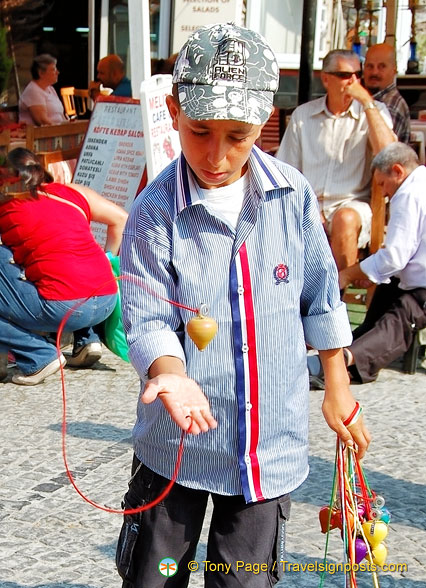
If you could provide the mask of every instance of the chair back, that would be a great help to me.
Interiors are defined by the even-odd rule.
[[[90,95],[88,89],[80,89],[74,88],[74,101],[77,112],[77,117],[84,116],[88,112]]]
[[[372,178],[370,205],[372,210],[371,230],[370,237],[370,243],[367,249],[360,252],[363,257],[370,255],[378,251],[383,245],[384,241],[387,216],[387,205],[381,188],[378,184],[374,176]],[[374,293],[376,285],[374,284],[365,290],[354,289],[349,288],[345,293],[343,299],[346,304],[358,304],[365,305],[367,309]]]
[[[60,89],[61,97],[63,102],[66,115],[70,117],[76,117],[77,113],[74,97],[74,93],[75,89],[74,87],[63,87]]]

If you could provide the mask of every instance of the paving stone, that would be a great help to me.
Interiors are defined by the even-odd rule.
[[[11,384],[11,370],[5,383],[0,383],[0,430],[2,434],[0,457],[0,588],[116,588],[121,585],[114,563],[116,541],[121,525],[121,517],[96,510],[78,496],[66,476],[61,447],[62,397],[59,378],[53,377],[40,386],[28,389]],[[384,496],[392,517],[387,539],[388,563],[407,564],[407,571],[383,572],[379,574],[380,588],[426,588],[426,470],[424,466],[426,370],[420,367],[414,376],[400,373],[400,365],[395,364],[389,369],[383,370],[375,383],[351,388],[362,406],[373,440],[362,465],[373,490]],[[106,351],[100,363],[87,370],[66,370],[67,422],[67,458],[77,484],[91,499],[118,509],[127,487],[132,457],[131,438],[139,386],[137,377],[130,365]],[[323,561],[325,541],[318,522],[319,508],[329,502],[334,468],[335,437],[324,422],[321,412],[322,392],[311,391],[310,476],[292,496],[293,504],[291,518],[287,526],[287,560],[294,564],[315,564]],[[278,588],[316,588],[320,581],[319,573],[287,571]],[[342,563],[342,544],[339,532],[330,533],[328,562]],[[205,561],[210,505],[196,555],[198,563]],[[344,587],[344,579],[341,573],[326,573],[324,587]],[[191,577],[190,588],[203,588],[203,573],[197,572]],[[358,588],[372,588],[371,575],[358,575]]]

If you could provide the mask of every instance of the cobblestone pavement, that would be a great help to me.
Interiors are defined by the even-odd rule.
[[[114,566],[115,544],[121,524],[121,516],[100,511],[83,501],[71,486],[65,473],[61,450],[62,399],[59,378],[54,376],[42,385],[28,388],[11,384],[11,369],[7,381],[0,384],[0,430],[2,438],[0,455],[0,588],[119,588],[120,582]],[[375,384],[353,387],[354,394],[363,406],[373,439],[364,467],[371,487],[385,497],[392,516],[387,543],[389,564],[406,564],[406,571],[380,572],[379,581],[382,588],[426,588],[426,475],[424,449],[426,442],[425,422],[426,370],[420,366],[415,375],[403,375],[397,366],[383,371]],[[78,485],[94,501],[119,509],[126,488],[132,453],[130,441],[136,406],[138,379],[130,366],[106,351],[103,358],[94,368],[87,370],[66,369],[67,405],[67,456]],[[307,481],[294,493],[291,519],[287,528],[288,565],[285,579],[279,586],[310,588],[319,586],[319,576],[316,572],[297,571],[288,564],[322,563],[326,537],[321,534],[318,521],[318,509],[329,502],[333,473],[335,438],[324,422],[320,412],[322,392],[311,392],[311,472]],[[330,533],[329,562],[341,562],[341,543],[339,531]],[[325,576],[324,586],[345,586],[342,574],[329,574]],[[202,570],[205,555],[206,529],[205,525],[197,557]],[[373,586],[371,575],[358,574],[358,588]],[[202,572],[192,574],[190,588],[203,587]]]

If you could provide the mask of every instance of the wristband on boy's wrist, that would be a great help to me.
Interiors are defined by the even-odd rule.
[[[358,402],[356,402],[355,406],[352,412],[349,416],[343,423],[343,425],[347,427],[352,425],[355,424],[361,415],[362,411],[362,406],[361,408]]]

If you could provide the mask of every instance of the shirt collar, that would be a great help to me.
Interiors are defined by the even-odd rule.
[[[327,95],[325,95],[320,98],[312,103],[312,114],[317,115],[323,113],[331,117],[335,117],[328,108],[326,102]],[[356,100],[352,100],[351,104],[347,110],[344,114],[348,113],[351,116],[355,119],[359,119],[361,114],[361,104]]]
[[[259,198],[264,198],[266,192],[275,189],[284,188],[288,187],[293,188],[285,174],[275,165],[273,160],[257,147],[253,146],[248,161],[248,169],[250,176],[250,188],[252,193],[258,194]],[[176,206],[177,214],[181,213],[183,209],[189,206],[194,205],[200,202],[197,183],[182,152],[177,162],[176,175]]]

